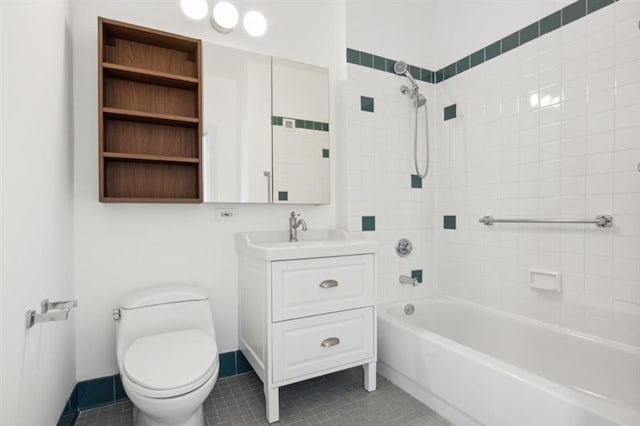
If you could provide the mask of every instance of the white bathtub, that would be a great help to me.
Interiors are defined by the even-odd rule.
[[[640,349],[596,338],[462,301],[439,297],[430,297],[410,301],[416,307],[413,315],[406,315],[404,309],[406,302],[383,305],[378,308],[378,353],[380,373],[412,395],[458,425],[530,425],[535,426],[640,425]]]

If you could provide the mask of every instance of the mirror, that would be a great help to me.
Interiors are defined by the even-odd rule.
[[[202,43],[203,69],[203,189],[205,202],[226,203],[265,203],[326,204],[330,203],[329,96],[328,69],[207,43]]]
[[[329,106],[328,73],[326,69],[273,57],[272,64],[273,93],[272,98],[273,122],[272,138],[274,203],[295,203],[326,204],[330,202],[329,161]]]

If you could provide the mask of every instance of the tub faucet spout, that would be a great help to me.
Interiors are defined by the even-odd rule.
[[[415,287],[419,286],[420,284],[419,280],[417,278],[411,277],[405,275],[401,275],[399,278],[399,283],[403,285],[411,285]]]

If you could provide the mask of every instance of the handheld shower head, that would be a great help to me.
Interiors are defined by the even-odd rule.
[[[394,65],[394,69],[395,73],[399,75],[403,75],[408,78],[414,90],[418,88],[418,86],[416,82],[412,76],[409,71],[409,67],[405,61],[399,60],[401,61],[397,61]]]

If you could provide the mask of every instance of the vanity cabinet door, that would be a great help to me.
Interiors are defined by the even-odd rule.
[[[272,271],[272,318],[274,322],[290,319],[368,306],[374,304],[374,266],[373,255],[350,256],[319,258],[273,262]]]
[[[364,361],[372,358],[374,354],[374,315],[372,307],[359,309],[281,322],[273,324],[273,382],[277,383],[328,370],[360,361]]]

